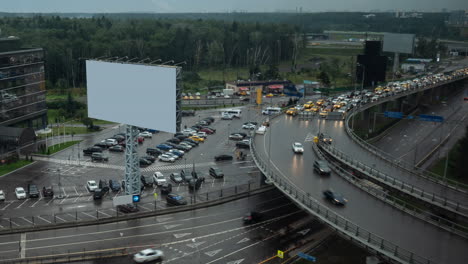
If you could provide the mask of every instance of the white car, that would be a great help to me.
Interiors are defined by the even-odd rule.
[[[162,155],[158,155],[160,156],[158,157],[160,161],[167,162],[175,162],[175,158],[174,157],[167,154],[160,154]]]
[[[152,133],[148,132],[149,131],[146,131],[139,133],[139,136],[146,138],[152,138]]]
[[[3,191],[4,190],[0,190],[0,201],[5,201],[5,195]]]
[[[180,143],[178,144],[181,145],[182,145],[188,148],[188,149],[192,149],[194,147],[192,146],[187,143],[183,141]]]
[[[265,134],[265,133],[267,129],[267,127],[265,126],[260,126],[256,132],[258,134]]]
[[[292,144],[292,146],[294,153],[301,154],[304,152],[304,149],[302,144],[298,142],[296,142]]]
[[[19,199],[26,199],[27,197],[26,193],[23,187],[18,187],[16,188],[15,189],[15,194],[18,200]]]
[[[118,143],[116,139],[107,139],[100,141],[104,143],[105,143],[109,145],[117,145]]]
[[[153,182],[157,185],[159,186],[167,182],[166,178],[164,176],[161,172],[157,171],[158,172],[154,172],[153,177]]]
[[[252,124],[246,124],[242,125],[242,128],[245,129],[253,130],[256,129],[256,125]]]
[[[227,113],[223,113],[221,117],[222,120],[231,120],[233,119],[233,115]]]
[[[206,132],[198,132],[197,131],[196,136],[204,138],[208,137],[207,136]]]
[[[164,256],[163,251],[159,250],[151,249],[145,249],[135,254],[133,260],[137,263],[141,263],[150,262],[156,260],[162,260]]]
[[[96,182],[97,181],[91,180],[86,182],[88,183],[86,184],[87,188],[90,192],[94,192],[97,188],[98,190],[98,186]]]

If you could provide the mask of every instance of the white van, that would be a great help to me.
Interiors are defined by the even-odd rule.
[[[277,107],[267,107],[266,109],[262,110],[262,114],[265,115],[271,115],[280,114],[281,112],[281,108]]]
[[[240,118],[242,113],[242,110],[238,109],[229,109],[222,111],[222,115],[231,115],[231,116],[236,118]]]

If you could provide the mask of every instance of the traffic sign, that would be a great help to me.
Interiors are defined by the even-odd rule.
[[[403,113],[401,112],[397,112],[385,111],[384,114],[385,117],[396,118],[403,118]]]
[[[284,252],[280,250],[277,251],[277,256],[282,259],[284,258]]]
[[[133,195],[133,202],[135,203],[140,202],[140,195]]]
[[[316,258],[307,254],[300,252],[299,252],[297,256],[307,260],[309,261],[316,262]]]
[[[418,116],[418,120],[421,121],[438,122],[442,122],[444,121],[444,117],[443,116],[427,115],[422,114]]]
[[[157,200],[158,194],[156,192],[153,194],[155,200],[156,198]]]

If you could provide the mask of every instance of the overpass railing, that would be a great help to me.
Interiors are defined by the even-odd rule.
[[[399,98],[417,92],[433,88],[467,78],[465,75],[451,80],[442,82],[432,85],[421,87],[423,88],[409,90],[409,91],[392,96],[386,97],[381,100],[355,108],[347,116],[345,120],[345,129],[348,135],[363,148],[380,158],[388,162],[394,166],[406,170],[412,174],[450,188],[463,193],[468,193],[468,185],[451,179],[445,178],[439,175],[426,170],[421,169],[414,165],[410,164],[392,156],[389,154],[384,152],[375,146],[362,139],[350,128],[349,123],[352,117],[358,113],[379,104]]]
[[[273,171],[271,164],[264,162],[258,155],[255,147],[254,140],[251,140],[250,146],[252,156],[255,163],[262,173],[279,189],[302,207],[335,229],[346,237],[359,243],[367,249],[375,252],[390,261],[400,263],[423,264],[428,264],[435,263],[425,258],[417,255],[385,239],[362,228],[331,210],[312,197],[286,178],[281,177],[277,172]]]

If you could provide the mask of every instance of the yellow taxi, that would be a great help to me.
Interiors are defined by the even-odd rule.
[[[307,102],[305,105],[304,103],[304,108],[307,109],[308,109],[314,106],[314,103],[311,101]]]
[[[189,96],[189,100],[194,100],[194,97],[193,96]]]
[[[320,99],[315,103],[319,106],[324,105],[322,104],[326,101],[324,99]]]
[[[339,109],[343,106],[339,103],[336,104],[332,107],[335,109]]]
[[[196,100],[200,100],[202,98],[200,96],[196,96],[195,98]]]
[[[328,112],[324,110],[320,112],[319,115],[321,118],[326,118],[328,114]]]
[[[192,137],[188,137],[191,139],[198,142],[203,142],[206,140],[204,138],[196,136],[190,136]]]
[[[271,97],[273,97],[275,96],[271,93],[270,93],[265,96],[269,98]]]
[[[315,106],[310,109],[312,112],[317,112],[321,109],[317,106]]]
[[[188,100],[189,98],[189,96],[184,96],[183,98],[184,100]]]
[[[282,93],[281,92],[280,96],[283,97],[286,95]]]
[[[291,115],[293,116],[297,115],[297,109],[293,108],[289,108],[286,112],[287,115]]]

